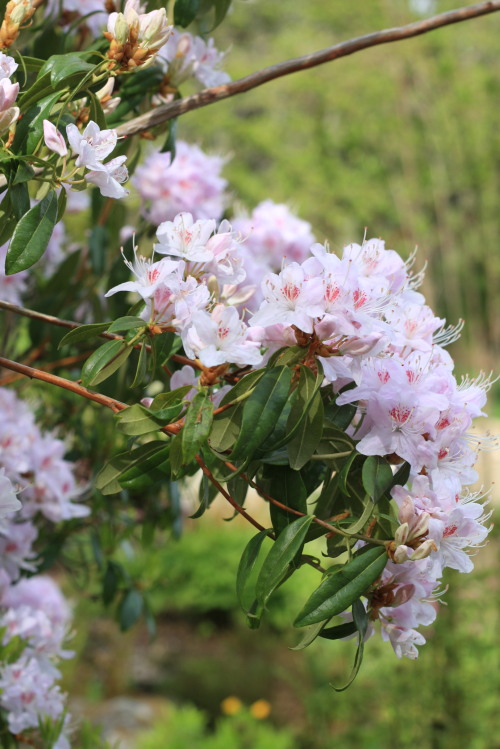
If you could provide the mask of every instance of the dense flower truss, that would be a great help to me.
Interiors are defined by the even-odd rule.
[[[280,348],[294,346],[304,349],[303,362],[315,371],[321,362],[325,386],[330,384],[339,407],[353,404],[357,412],[346,431],[361,456],[380,456],[396,466],[405,462],[409,465],[409,483],[392,488],[399,525],[387,549],[390,560],[382,575],[367,593],[369,620],[380,622],[383,639],[391,641],[396,655],[414,658],[418,653],[416,646],[426,642],[418,627],[432,622],[437,612],[433,602],[445,567],[469,573],[473,567],[469,552],[485,541],[488,531],[481,498],[466,488],[478,478],[473,467],[480,442],[469,434],[473,419],[482,415],[491,379],[484,376],[458,384],[453,374],[453,361],[442,345],[457,338],[461,325],[445,328],[443,320],[435,316],[417,289],[422,274],[412,275],[411,265],[377,238],[346,246],[340,257],[330,252],[328,245],[310,244],[308,254],[301,245],[301,232],[297,232],[294,258],[276,272],[265,272],[260,287],[262,301],[248,321],[244,321],[245,300],[228,284],[245,282],[241,256],[255,239],[235,234],[228,222],[194,218],[190,213],[182,213],[158,226],[155,253],[168,256],[157,260],[139,258],[130,266],[137,278],[107,292],[136,291],[144,301],[143,319],[159,328],[175,330],[181,337],[187,356],[210,368],[223,366],[254,367]],[[197,386],[195,370],[185,367],[176,376],[177,382]],[[259,208],[292,222],[284,208],[264,204]],[[283,236],[276,227],[272,244],[282,253]],[[306,237],[309,228],[295,221]]]
[[[3,633],[2,645],[6,647],[13,638],[19,638],[23,646],[18,659],[0,664],[0,706],[6,713],[9,730],[17,736],[38,728],[40,718],[48,718],[61,723],[62,732],[54,745],[57,749],[69,748],[67,733],[69,717],[65,715],[65,698],[56,681],[61,677],[57,667],[58,660],[73,655],[65,647],[70,621],[70,610],[56,583],[44,575],[35,575],[27,579],[22,576],[36,571],[34,546],[39,533],[37,521],[42,518],[54,522],[88,515],[88,507],[73,501],[81,494],[73,473],[74,466],[63,458],[66,449],[64,443],[49,433],[42,433],[36,424],[32,411],[12,390],[0,389],[0,407],[2,418],[0,429],[0,629]]]

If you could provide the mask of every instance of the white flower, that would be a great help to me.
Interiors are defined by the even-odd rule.
[[[100,191],[103,196],[119,199],[128,195],[129,191],[121,186],[123,182],[128,181],[128,171],[124,164],[127,158],[125,155],[116,157],[105,164],[100,164],[85,175],[85,179],[99,187]]]
[[[4,54],[3,52],[0,52],[0,80],[8,78],[15,72],[18,67],[18,63],[15,62],[14,58]]]
[[[67,149],[66,144],[62,135],[52,122],[48,120],[44,119],[43,124],[44,141],[46,146],[51,150],[61,156],[65,156],[67,153]]]
[[[74,153],[78,155],[76,162],[76,166],[84,166],[90,169],[98,169],[102,167],[102,162],[115,148],[117,141],[117,135],[116,130],[112,129],[106,130],[101,130],[95,122],[90,121],[82,134],[74,124],[68,125],[66,129],[69,144]]]
[[[215,220],[211,219],[194,221],[190,213],[185,212],[177,215],[173,221],[165,221],[158,227],[157,234],[160,244],[156,244],[154,248],[156,252],[180,257],[185,260],[204,263],[213,260],[214,253],[206,245],[216,226]]]
[[[17,498],[14,488],[9,478],[5,474],[5,468],[0,468],[0,517],[4,517],[22,508],[21,502]]]

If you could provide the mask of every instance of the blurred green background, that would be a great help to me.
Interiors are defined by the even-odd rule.
[[[450,586],[418,661],[397,661],[390,646],[375,636],[368,644],[362,672],[350,690],[337,695],[328,684],[342,684],[351,668],[352,644],[320,642],[303,652],[290,651],[298,638],[288,625],[310,590],[312,569],[302,571],[303,590],[280,588],[268,621],[258,633],[248,630],[238,610],[234,588],[235,570],[251,531],[238,523],[226,524],[213,509],[197,523],[187,523],[180,541],[162,535],[138,554],[124,547],[122,560],[132,579],[143,580],[157,621],[157,636],[152,641],[144,625],[122,636],[92,597],[78,608],[77,662],[68,664],[66,685],[83,711],[105,725],[109,736],[138,749],[378,749],[384,747],[435,749],[493,749],[500,747],[499,686],[499,539],[494,530],[487,548],[480,551],[473,575],[449,574],[444,582]],[[232,155],[225,171],[235,195],[248,210],[267,197],[291,205],[301,217],[311,222],[319,240],[329,239],[334,249],[367,236],[379,236],[405,257],[419,245],[417,268],[429,262],[424,291],[437,312],[453,323],[463,316],[467,322],[461,341],[453,346],[458,372],[497,369],[500,340],[497,288],[500,277],[500,129],[498,121],[500,15],[494,15],[436,31],[420,38],[372,49],[324,66],[275,81],[253,91],[186,115],[178,124],[179,138],[200,143],[205,150]],[[217,47],[229,50],[226,67],[234,79],[284,59],[301,55],[365,33],[418,19],[417,4],[401,0],[275,2],[236,0],[226,21],[216,33]],[[440,12],[453,8],[454,2],[419,3]]]

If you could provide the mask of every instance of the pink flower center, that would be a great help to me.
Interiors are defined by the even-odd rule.
[[[218,336],[220,339],[224,339],[228,336],[229,332],[229,328],[225,327],[219,327],[218,330]]]
[[[407,407],[401,406],[394,406],[390,411],[390,415],[393,420],[398,424],[403,424],[407,422],[410,417],[411,413],[411,409]]]
[[[148,279],[150,283],[154,283],[158,278],[160,274],[159,268],[155,268],[148,271],[147,276],[148,274]]]
[[[300,291],[299,287],[293,284],[287,284],[283,289],[283,295],[290,301],[294,301],[300,296]]]
[[[380,382],[384,384],[388,382],[390,378],[389,372],[384,370],[380,370],[377,374],[380,381]]]
[[[325,297],[329,303],[333,303],[338,297],[340,293],[340,288],[336,285],[331,284],[327,284],[326,288]]]
[[[359,289],[357,289],[353,292],[353,296],[355,309],[359,309],[361,307],[365,304],[367,300],[367,296],[365,292]]]
[[[454,535],[457,530],[458,526],[456,525],[453,525],[446,527],[443,534],[443,537],[448,537],[452,535]]]

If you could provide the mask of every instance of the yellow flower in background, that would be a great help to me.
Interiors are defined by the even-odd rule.
[[[261,699],[253,703],[250,707],[250,711],[253,717],[259,720],[266,719],[270,715],[271,711],[271,705],[267,700]]]
[[[221,701],[221,711],[226,715],[234,715],[241,711],[243,705],[240,699],[234,696],[230,696]]]

